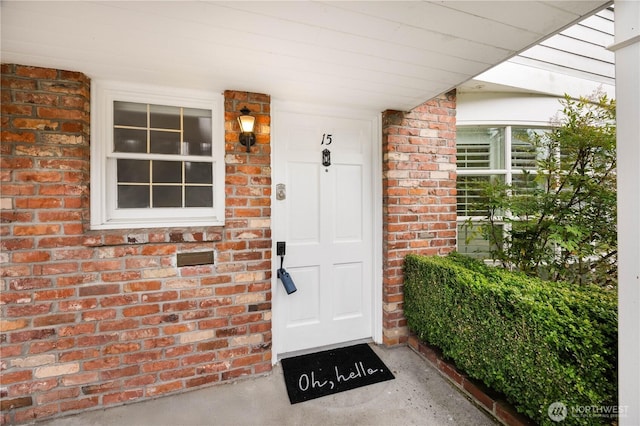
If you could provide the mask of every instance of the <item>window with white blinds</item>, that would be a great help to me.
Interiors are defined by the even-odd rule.
[[[461,167],[469,169],[486,169],[490,168],[490,145],[486,143],[484,144],[471,144],[459,145],[457,149],[457,164],[459,168]]]
[[[487,241],[483,242],[482,237],[478,235],[469,238],[471,228],[467,229],[468,225],[463,223],[469,220],[478,221],[487,216],[487,212],[483,207],[484,202],[483,189],[487,184],[500,181],[512,185],[523,191],[529,190],[535,186],[534,178],[538,153],[534,141],[546,131],[546,129],[509,126],[458,126],[457,133],[457,212],[459,223],[458,251],[468,253],[473,252],[480,257],[488,253],[489,247]]]
[[[541,136],[546,131],[543,129],[511,128],[511,171],[517,173],[523,170],[535,170],[538,154],[536,149],[532,142],[536,138]]]
[[[502,168],[504,162],[504,128],[483,128],[475,127],[471,128],[459,127],[457,131],[457,169],[473,169],[477,170]]]
[[[457,169],[458,173],[457,184],[457,212],[459,217],[464,220],[470,217],[486,216],[486,212],[482,210],[482,188],[490,182],[500,180],[507,184],[519,182],[523,180],[522,176],[525,171],[536,172],[537,150],[532,141],[544,132],[544,129],[504,126],[506,127],[470,127],[460,126],[457,130]]]
[[[457,213],[458,217],[471,217],[486,216],[487,211],[482,208],[486,201],[483,194],[485,186],[494,181],[501,178],[500,176],[490,175],[458,175],[457,182]]]

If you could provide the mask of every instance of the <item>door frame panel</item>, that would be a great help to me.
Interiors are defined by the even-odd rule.
[[[276,160],[280,153],[278,143],[278,116],[290,112],[305,113],[340,118],[366,119],[372,123],[371,160],[371,208],[373,213],[371,234],[373,243],[371,249],[372,270],[371,274],[373,281],[371,307],[371,326],[372,334],[371,339],[376,343],[382,343],[382,270],[382,174],[381,113],[376,111],[324,105],[319,105],[285,101],[272,100],[271,109],[271,164],[272,176],[272,193],[271,197],[272,213],[271,221],[272,235],[272,316],[271,320],[272,340],[272,364],[276,364],[282,356],[281,350],[282,346],[278,323],[281,313],[277,298],[274,297],[276,286],[281,285],[278,281],[277,272],[280,262],[276,254],[276,243],[285,231],[277,215],[277,204],[275,187],[279,182],[275,180]]]

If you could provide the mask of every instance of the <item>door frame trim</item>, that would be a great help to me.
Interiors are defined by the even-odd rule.
[[[310,114],[369,120],[372,124],[371,179],[372,195],[371,199],[373,215],[372,220],[372,271],[373,282],[371,306],[371,326],[372,334],[371,339],[376,343],[382,343],[383,332],[382,315],[383,306],[382,293],[383,273],[382,260],[382,210],[383,206],[382,197],[382,142],[381,113],[373,110],[275,100],[271,101],[271,151],[272,189],[271,198],[272,214],[271,219],[272,241],[272,275],[271,279],[272,291],[271,325],[272,337],[272,364],[276,365],[283,353],[279,353],[279,332],[277,327],[278,313],[277,298],[273,297],[274,289],[278,285],[277,272],[279,265],[276,254],[276,243],[283,232],[275,215],[276,197],[274,172],[275,168],[275,160],[279,152],[278,141],[277,116],[282,113],[303,111]]]

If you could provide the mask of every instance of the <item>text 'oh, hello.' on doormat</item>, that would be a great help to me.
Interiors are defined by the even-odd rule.
[[[380,382],[396,378],[382,361],[366,343],[357,345],[288,358],[281,361],[288,394],[291,404],[297,403]]]

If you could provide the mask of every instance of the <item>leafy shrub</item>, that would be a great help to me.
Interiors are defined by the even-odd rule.
[[[479,223],[479,232],[488,240],[492,259],[506,266],[514,266],[532,276],[541,276],[553,281],[569,281],[575,284],[595,283],[604,286],[617,286],[617,257],[616,144],[615,101],[604,95],[574,100],[567,95],[562,101],[563,109],[552,130],[544,133],[534,133],[530,141],[537,154],[535,174],[525,171],[515,183],[507,185],[496,179],[483,188],[481,203],[475,208],[486,213],[486,219]]]
[[[542,424],[554,424],[547,415],[547,409],[553,402],[561,402],[568,406],[617,406],[617,300],[615,292],[604,290],[596,286],[574,286],[561,282],[548,282],[502,269],[489,267],[478,261],[454,253],[446,258],[408,255],[405,259],[404,311],[410,328],[422,340],[437,347],[463,371],[503,394],[517,410]],[[611,419],[571,416],[571,411],[563,424],[597,424]]]

